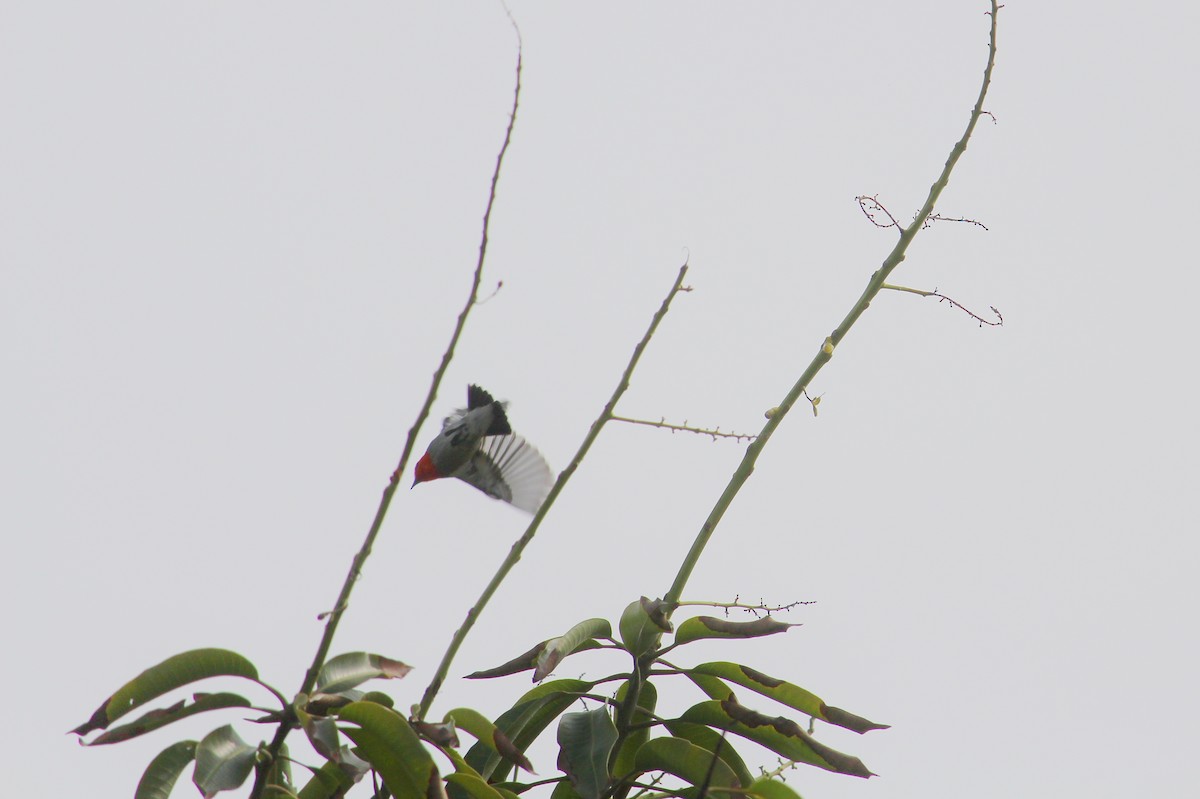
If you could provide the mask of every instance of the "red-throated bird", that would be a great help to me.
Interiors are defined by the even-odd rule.
[[[442,431],[430,444],[426,452],[416,464],[414,486],[419,483],[446,477],[455,477],[479,489],[491,497],[505,501],[530,513],[536,512],[547,495],[553,482],[550,468],[539,452],[521,437],[513,433],[505,412],[506,403],[494,400],[488,392],[476,385],[468,385],[468,408],[457,410],[444,420]]]

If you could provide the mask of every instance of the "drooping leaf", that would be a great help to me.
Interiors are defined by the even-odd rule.
[[[239,737],[231,725],[225,725],[212,731],[201,740],[195,749],[195,765],[192,780],[205,798],[209,799],[222,791],[239,788],[254,768],[256,748],[248,744]]]
[[[335,796],[341,796],[355,784],[356,778],[338,763],[330,761],[325,763],[320,769],[313,770],[311,778],[298,793],[299,799],[330,799]],[[268,794],[266,799],[275,799]]]
[[[730,741],[714,730],[704,725],[675,720],[665,722],[664,726],[673,736],[684,739],[719,757],[733,771],[739,784],[743,786],[749,785],[754,779],[744,761]]]
[[[549,639],[536,645],[524,653],[501,665],[488,669],[477,671],[465,676],[465,679],[487,679],[510,675],[533,669],[537,666],[538,659],[547,646],[558,639]],[[588,640],[583,642],[573,650],[572,654],[600,648],[600,644],[594,640]]]
[[[196,741],[188,740],[175,743],[163,750],[153,759],[145,770],[135,791],[134,799],[168,799],[181,773],[195,759]]]
[[[342,747],[336,722],[333,718],[322,715],[315,715],[308,710],[312,703],[301,693],[293,704],[293,710],[301,726],[314,749],[318,754],[327,759],[335,762],[339,761]]]
[[[85,745],[92,746],[117,743],[131,739],[160,728],[174,722],[206,711],[234,707],[251,707],[249,700],[231,693],[208,694],[198,693],[193,695],[193,702],[189,705],[185,700],[181,700],[171,707],[151,710],[132,722],[114,727],[101,734]]]
[[[598,638],[610,638],[612,634],[611,626],[606,619],[593,618],[577,624],[561,636],[548,642],[537,656],[533,678],[533,682],[539,682],[549,675],[563,658],[577,651],[586,643],[593,643]]]
[[[731,796],[730,792],[720,790],[741,786],[735,774],[719,756],[682,738],[670,737],[661,737],[650,740],[638,750],[636,765],[639,772],[662,771],[678,777],[693,786],[706,788],[710,795]]]
[[[320,671],[317,682],[317,688],[322,692],[331,694],[353,688],[370,679],[381,678],[397,679],[405,676],[411,671],[411,667],[399,661],[390,659],[377,654],[362,652],[352,652],[336,656],[327,661]]]
[[[743,665],[727,662],[711,662],[698,665],[691,669],[693,673],[717,677],[738,684],[767,697],[814,717],[861,734],[871,730],[888,729],[890,725],[878,724],[840,709],[826,705],[820,698],[806,690],[788,682],[776,679]]]
[[[590,690],[596,683],[575,679],[562,679],[543,683],[533,688],[524,695],[509,709],[496,719],[496,725],[512,742],[518,751],[525,752],[532,743],[553,721],[573,704],[582,693]],[[466,761],[488,781],[502,774],[498,770],[503,763],[506,768],[510,767],[507,761],[491,748],[481,742],[476,744],[467,752]]]
[[[648,600],[645,596],[638,601],[632,602],[624,610],[619,621],[619,630],[622,642],[626,650],[637,659],[658,648],[664,631],[650,616],[647,606]]]
[[[215,676],[237,676],[258,682],[257,670],[251,662],[237,653],[225,649],[207,648],[193,650],[175,655],[144,671],[103,702],[90,719],[71,731],[81,736],[98,729],[104,729],[115,720],[148,701],[189,683]]]
[[[676,644],[682,644],[701,639],[714,638],[755,638],[780,633],[799,625],[780,622],[768,616],[748,622],[734,622],[716,617],[702,616],[689,619],[679,625],[674,640]]]
[[[452,748],[457,748],[460,744],[455,724],[452,720],[442,723],[434,723],[422,721],[415,721],[411,722],[418,733],[421,737],[441,747]]]
[[[635,770],[635,756],[638,750],[649,738],[651,731],[650,727],[643,726],[630,731],[622,744],[613,765],[613,776],[621,779]],[[630,720],[632,724],[643,724],[651,720],[650,715],[654,712],[657,702],[657,690],[652,682],[643,681],[637,699],[637,708]],[[626,701],[630,684],[628,680],[617,690],[616,701],[621,705]]]
[[[837,751],[815,740],[794,721],[781,717],[770,717],[742,706],[732,697],[723,701],[712,700],[694,705],[679,718],[683,721],[691,722],[729,731],[753,741],[788,759],[803,762],[831,771],[867,778],[874,776],[858,758]]]
[[[599,799],[610,783],[608,768],[609,759],[618,735],[615,725],[605,705],[592,710],[564,714],[560,722],[557,737],[560,748],[558,766],[568,777],[582,799]]]
[[[441,793],[441,783],[432,759],[407,720],[391,709],[369,702],[355,702],[341,709],[338,716],[342,720],[359,726],[342,728],[342,732],[357,744],[361,754],[380,775],[395,799],[426,799]]]
[[[529,772],[533,772],[532,765],[528,759],[499,728],[477,711],[469,708],[455,708],[445,715],[445,721],[453,721],[458,728],[465,730],[473,736],[481,743],[511,762]]]

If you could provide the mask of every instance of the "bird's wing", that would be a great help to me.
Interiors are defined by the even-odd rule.
[[[510,435],[485,437],[469,462],[456,472],[455,476],[491,496],[509,503],[530,513],[535,513],[546,497],[553,483],[553,476],[549,466],[541,454],[520,435]]]

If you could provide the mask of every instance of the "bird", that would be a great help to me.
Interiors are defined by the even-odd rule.
[[[540,452],[512,430],[506,414],[507,403],[495,400],[491,394],[479,386],[471,383],[468,387],[468,407],[455,411],[443,421],[442,429],[416,464],[413,488],[420,483],[448,477],[458,478],[488,495],[530,513],[536,513],[548,494],[553,482],[552,471]]]

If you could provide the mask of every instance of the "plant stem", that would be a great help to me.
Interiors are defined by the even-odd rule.
[[[752,473],[759,455],[794,404],[805,392],[812,379],[831,358],[835,349],[879,292],[890,274],[905,258],[907,249],[933,210],[983,113],[983,105],[990,83],[995,60],[998,6],[997,0],[991,0],[989,44],[989,53],[979,93],[964,134],[953,147],[941,173],[930,189],[926,201],[910,225],[902,230],[899,239],[880,267],[871,276],[865,289],[840,324],[836,327],[763,427],[757,438],[747,446],[745,455],[702,526],[664,599],[667,604],[678,602],[687,582],[712,534],[735,497]]]
[[[397,466],[384,490],[372,523],[360,549],[354,557],[335,604],[327,616],[325,627],[320,643],[298,693],[306,694],[312,691],[327,656],[341,618],[347,608],[352,591],[370,554],[401,478],[406,469],[420,431],[431,410],[441,383],[451,361],[471,310],[477,301],[487,249],[489,227],[502,164],[511,140],[519,103],[521,84],[522,55],[519,41],[515,88],[509,123],[496,161],[483,220],[479,252],[468,299],[459,315],[449,343],[435,372],[426,399],[409,431]],[[292,727],[282,722],[267,749],[268,756],[256,767],[256,777],[249,799],[259,799],[265,787],[265,779]]]
[[[443,683],[452,662],[463,642],[495,592],[519,560],[526,546],[530,543],[547,512],[598,436],[605,423],[612,419],[616,404],[629,387],[630,379],[649,341],[669,309],[671,301],[681,289],[688,267],[686,263],[680,268],[677,278],[653,318],[643,337],[636,346],[619,383],[601,413],[593,423],[571,462],[559,475],[545,500],[522,535],[512,546],[508,554],[473,606],[468,611],[464,622],[456,632],[423,696],[415,715],[419,719],[424,719]]]

